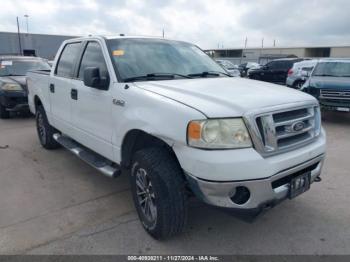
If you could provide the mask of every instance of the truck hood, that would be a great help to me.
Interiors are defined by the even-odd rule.
[[[350,89],[350,77],[311,77],[309,86],[321,89]]]
[[[284,104],[309,101],[312,103],[316,100],[311,96],[302,92],[285,87],[264,82],[239,78],[231,78],[223,77],[221,78],[210,78],[188,79],[159,81],[135,82],[136,86],[174,100],[187,105],[200,111],[209,118],[222,117],[235,117],[240,116],[249,111]]]

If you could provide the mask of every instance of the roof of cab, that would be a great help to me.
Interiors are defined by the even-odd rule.
[[[188,43],[189,42],[179,40],[175,40],[171,39],[163,38],[159,36],[140,36],[120,35],[89,35],[87,36],[86,36],[75,38],[68,39],[63,42],[64,43],[70,43],[79,41],[94,40],[98,39],[104,41],[102,40],[121,39],[150,39],[157,40],[172,41]]]

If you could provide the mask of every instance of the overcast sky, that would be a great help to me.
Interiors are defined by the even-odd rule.
[[[29,32],[34,33],[62,34],[73,35],[104,34],[109,35],[123,33],[131,35],[148,35],[161,36],[163,27],[167,38],[184,40],[198,44],[201,48],[234,47],[244,47],[244,39],[248,37],[248,47],[259,47],[264,37],[264,46],[272,46],[275,39],[277,46],[324,45],[350,45],[350,0],[206,0],[75,0],[0,0],[0,31],[16,31],[16,16],[19,16],[21,31],[26,31],[25,14],[29,14]]]

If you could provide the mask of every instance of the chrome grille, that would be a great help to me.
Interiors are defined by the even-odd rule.
[[[321,127],[320,124],[321,120],[320,117],[320,113],[318,105],[310,105],[302,107],[282,109],[275,111],[262,113],[249,118],[255,123],[249,125],[255,135],[253,135],[254,144],[257,150],[264,156],[276,154],[294,149],[312,141],[320,134]]]
[[[320,94],[320,99],[337,99],[346,100],[350,100],[350,90],[335,90],[325,89],[321,89]]]

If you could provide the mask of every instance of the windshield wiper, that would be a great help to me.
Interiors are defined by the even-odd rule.
[[[173,79],[176,77],[186,78],[190,79],[191,78],[190,76],[174,73],[151,73],[145,75],[137,76],[126,78],[125,77],[124,82],[128,82],[146,80],[153,80],[161,78],[168,79]]]
[[[188,74],[188,76],[193,77],[199,77],[216,76],[220,76],[220,74],[225,75],[229,77],[233,77],[231,75],[223,72],[217,71],[203,71],[205,72],[198,73]]]

